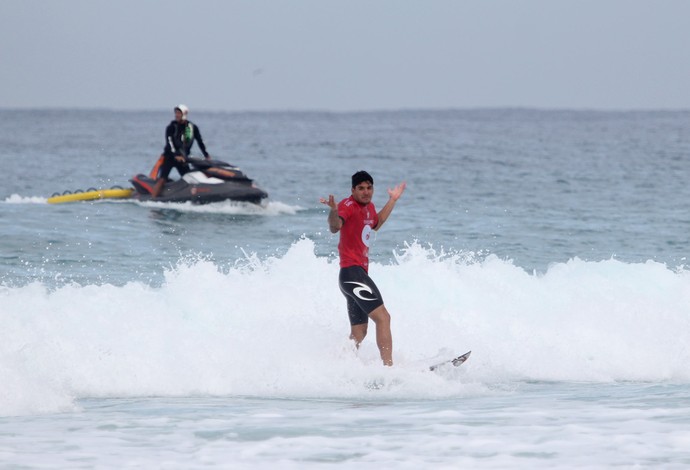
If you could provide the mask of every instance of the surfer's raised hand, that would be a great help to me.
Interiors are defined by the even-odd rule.
[[[406,182],[402,182],[402,183],[391,189],[391,188],[388,189],[388,193],[391,199],[395,201],[396,201],[400,198],[404,191],[406,187]]]
[[[320,198],[321,203],[329,206],[330,210],[328,215],[328,219],[329,229],[332,233],[337,233],[340,229],[342,227],[343,221],[338,214],[338,207],[335,201],[335,197],[333,195],[329,195],[328,199]]]
[[[328,199],[322,197],[320,200],[321,203],[329,206],[332,210],[337,209],[337,204],[335,203],[335,199],[334,195],[329,195]]]

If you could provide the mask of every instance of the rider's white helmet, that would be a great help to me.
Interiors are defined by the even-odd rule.
[[[187,119],[187,114],[188,116],[189,109],[186,105],[182,104],[180,104],[173,109],[178,110],[180,110],[184,119]]]

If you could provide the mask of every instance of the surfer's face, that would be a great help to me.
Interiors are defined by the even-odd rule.
[[[175,109],[174,112],[176,121],[181,122],[183,121],[183,113],[179,109]]]
[[[365,181],[352,188],[352,195],[355,201],[360,204],[364,205],[370,203],[373,195],[374,190],[373,185],[369,182]]]

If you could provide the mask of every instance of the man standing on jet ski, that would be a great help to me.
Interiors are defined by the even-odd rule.
[[[195,139],[206,160],[210,158],[198,127],[187,119],[189,110],[186,105],[181,104],[174,108],[175,118],[166,128],[166,143],[163,155],[164,159],[159,172],[157,180],[152,192],[152,197],[156,198],[159,196],[168,178],[170,172],[174,166],[181,176],[188,172],[189,168],[186,162]]]

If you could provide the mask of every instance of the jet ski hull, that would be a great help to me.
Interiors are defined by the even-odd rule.
[[[132,197],[143,201],[176,202],[191,202],[197,204],[203,204],[223,201],[227,200],[260,204],[262,200],[269,196],[266,192],[256,186],[239,168],[219,160],[213,160],[189,158],[188,162],[193,170],[185,174],[180,180],[172,181],[167,181],[158,197],[152,198],[153,188],[156,180],[151,175],[147,176],[142,174],[136,175],[131,181],[135,189]]]
[[[266,192],[250,183],[244,182],[228,181],[212,184],[201,183],[197,184],[190,184],[183,179],[166,183],[158,197],[153,198],[151,194],[155,181],[147,176],[140,174],[131,180],[135,188],[132,197],[142,201],[171,202],[177,203],[190,202],[197,204],[204,204],[229,200],[233,201],[260,204],[262,200],[268,196]]]

